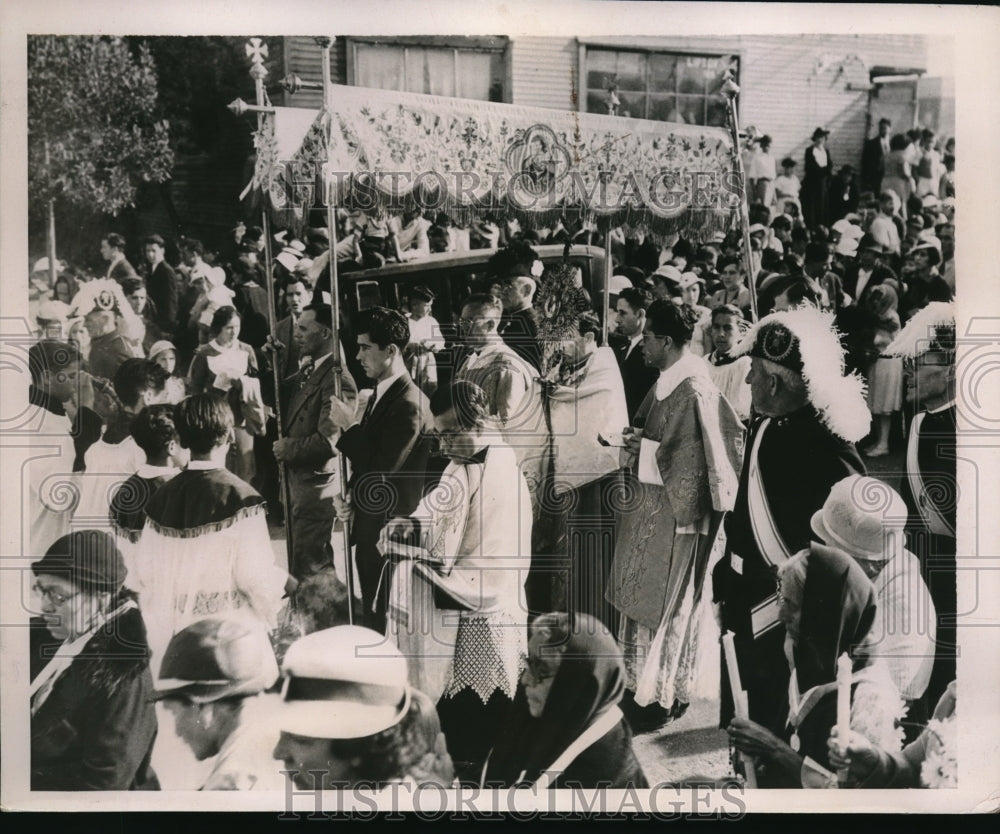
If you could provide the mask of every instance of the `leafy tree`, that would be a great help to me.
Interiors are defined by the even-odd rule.
[[[91,225],[102,215],[116,216],[135,204],[137,192],[144,183],[162,183],[170,178],[173,162],[168,123],[157,116],[157,75],[149,50],[142,48],[134,55],[122,38],[79,36],[30,36],[28,40],[28,86],[29,210],[36,220],[47,214],[47,247],[51,265],[50,279],[54,279],[56,217],[71,221],[75,228]]]
[[[138,186],[144,182],[162,182],[170,178],[173,161],[167,121],[157,120],[157,77],[150,52],[142,47],[135,57],[121,37],[31,36],[28,45],[28,72],[29,195],[33,206],[42,207],[52,198],[86,211],[116,215],[134,204]]]

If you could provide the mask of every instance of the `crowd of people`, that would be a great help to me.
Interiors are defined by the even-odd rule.
[[[197,239],[142,241],[143,269],[132,268],[121,235],[102,238],[103,277],[65,267],[38,307],[39,340],[31,349],[31,397],[54,455],[31,463],[31,534],[39,621],[31,633],[31,785],[35,790],[156,789],[151,762],[161,700],[196,759],[212,763],[202,789],[282,789],[283,771],[302,790],[395,782],[550,787],[646,787],[631,739],[681,718],[694,698],[697,661],[720,650],[699,636],[702,606],[711,603],[721,630],[732,634],[740,681],[722,663],[721,714],[745,776],[761,787],[941,785],[924,763],[955,756],[941,741],[955,704],[955,499],[954,146],[923,176],[935,136],[920,134],[921,157],[901,169],[914,182],[901,201],[885,124],[865,148],[864,192],[853,198],[850,171],[834,177],[822,127],[813,136],[800,189],[790,159],[776,178],[768,136],[751,152],[749,254],[737,230],[699,243],[609,230],[614,265],[609,310],[588,293],[572,263],[543,267],[534,244],[602,240],[595,228],[570,217],[544,231],[488,219],[461,230],[445,216],[362,217],[341,211],[335,251],[321,228],[275,235],[269,277],[262,230],[238,224],[228,251],[208,252]],[[403,307],[332,311],[330,257],[344,272],[470,245],[496,250],[443,329],[429,287],[411,286]],[[851,657],[850,737],[837,733],[837,658]],[[865,460],[907,449],[901,489],[866,474]]]

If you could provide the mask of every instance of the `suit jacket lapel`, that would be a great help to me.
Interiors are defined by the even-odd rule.
[[[389,405],[405,393],[410,379],[405,374],[392,383],[383,396],[377,400],[368,418],[366,425],[370,425],[379,419]]]
[[[310,375],[299,391],[294,394],[289,409],[287,423],[291,424],[300,411],[321,386],[326,377],[332,370],[332,357],[325,361],[319,371]]]

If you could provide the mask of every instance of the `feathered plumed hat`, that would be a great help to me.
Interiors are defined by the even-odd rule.
[[[892,343],[885,349],[888,355],[909,358],[914,358],[926,352],[935,351],[953,354],[955,347],[956,326],[955,321],[955,308],[953,302],[932,302],[914,314]]]
[[[732,356],[750,355],[771,361],[801,375],[807,389],[809,401],[816,410],[825,426],[834,434],[849,442],[858,442],[869,433],[871,419],[866,399],[864,379],[855,374],[845,374],[844,356],[832,315],[810,306],[803,306],[767,315],[751,328],[730,352]]]

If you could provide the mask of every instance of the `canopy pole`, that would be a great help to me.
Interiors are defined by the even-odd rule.
[[[342,398],[342,360],[339,335],[340,323],[340,299],[338,266],[336,254],[337,240],[337,230],[334,195],[330,189],[330,180],[324,169],[324,199],[329,240],[329,254],[330,286],[332,321],[332,357],[334,373],[334,393],[338,398]],[[329,115],[333,111],[330,53],[333,37],[316,37],[315,41],[322,49],[322,76],[324,108]],[[345,553],[345,562],[349,624],[355,624],[354,599],[354,566],[350,540],[349,522],[344,521],[342,525]],[[341,489],[341,495],[346,496],[348,492],[347,458],[342,455],[339,469]],[[328,129],[333,129],[331,120]]]
[[[609,334],[610,300],[610,285],[613,272],[613,268],[611,250],[611,224],[604,233],[604,251],[605,255],[604,272],[603,301],[602,330],[602,345],[607,347]]]
[[[274,283],[270,226],[266,198],[263,203],[261,225],[264,242],[264,266],[266,289],[268,298],[267,313],[269,331],[272,335],[276,333],[276,295]],[[259,38],[253,38],[246,44],[246,52],[251,61],[250,74],[255,83],[256,105],[264,109],[267,105],[264,81],[268,71],[262,62],[267,55],[267,46]],[[286,551],[289,573],[293,566],[293,531],[291,523],[292,508],[290,487],[285,462],[278,461],[280,491],[284,508],[286,535]],[[283,438],[283,424],[281,410],[281,372],[275,351],[271,363],[274,394],[276,431],[279,439]],[[263,133],[265,112],[261,109],[258,113],[258,134]]]
[[[733,140],[734,168],[737,175],[739,189],[741,230],[742,232],[744,269],[746,274],[751,303],[751,314],[752,322],[756,323],[759,317],[758,312],[756,278],[754,271],[749,228],[748,196],[746,189],[746,182],[741,153],[738,116],[736,106],[736,100],[741,88],[735,83],[730,72],[722,86],[721,91],[727,100],[730,131]]]

